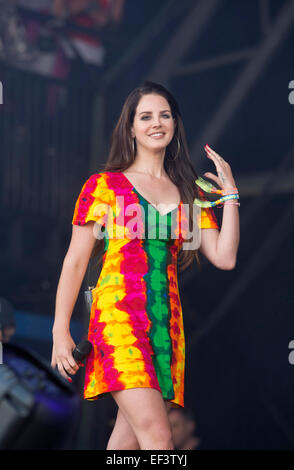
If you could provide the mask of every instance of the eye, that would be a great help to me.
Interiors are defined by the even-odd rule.
[[[151,116],[146,115],[142,117],[141,120],[145,120],[145,118],[149,118]],[[167,117],[165,118],[170,118],[170,115],[168,114],[164,114],[161,116]]]

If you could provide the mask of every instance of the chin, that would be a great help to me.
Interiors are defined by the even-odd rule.
[[[150,145],[146,146],[149,149],[155,150],[159,150],[166,149],[166,144],[156,145],[157,144],[153,145],[148,144]]]
[[[164,145],[165,146],[160,146],[156,147],[158,146],[149,147],[150,149],[160,151],[166,150],[166,146]]]

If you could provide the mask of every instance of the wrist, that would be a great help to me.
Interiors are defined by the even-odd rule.
[[[60,335],[65,335],[70,333],[70,329],[68,324],[54,324],[52,330],[52,335],[55,336],[62,334]]]
[[[222,188],[224,192],[225,191],[227,192],[230,191],[238,191],[238,187],[237,189],[236,185],[229,185],[231,186],[226,186]]]

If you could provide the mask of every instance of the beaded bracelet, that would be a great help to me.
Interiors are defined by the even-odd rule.
[[[200,177],[199,176],[195,182],[199,186],[206,192],[222,194],[222,197],[215,201],[203,201],[198,198],[194,198],[194,204],[204,208],[212,207],[220,205],[223,208],[224,203],[228,203],[227,201],[234,199],[239,199],[239,195],[237,187],[230,189],[218,189],[209,182]],[[240,207],[240,203],[236,202],[231,203],[238,204]]]
[[[225,206],[226,205],[236,205],[240,206],[240,202],[231,201],[228,201],[224,202],[225,203],[219,205],[218,208],[221,208]]]

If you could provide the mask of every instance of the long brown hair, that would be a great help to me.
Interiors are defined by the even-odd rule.
[[[173,138],[166,148],[164,163],[165,170],[172,182],[178,187],[183,203],[189,204],[189,231],[193,226],[193,202],[195,197],[199,197],[198,188],[195,183],[197,176],[191,162],[186,138],[182,119],[178,104],[170,92],[160,84],[145,80],[142,86],[135,88],[128,96],[124,102],[120,116],[110,138],[110,147],[107,160],[101,172],[107,171],[114,172],[121,172],[126,170],[135,161],[136,155],[136,144],[133,148],[133,139],[131,135],[131,129],[136,111],[137,106],[142,96],[149,94],[155,94],[163,96],[170,105],[172,115],[175,120],[175,130]],[[193,250],[181,250],[178,257],[179,270],[183,272],[196,258],[199,268],[201,265],[198,254],[198,248]],[[96,241],[92,254],[92,257],[96,256],[104,246],[104,238]],[[103,253],[102,252],[97,264],[101,262]]]

